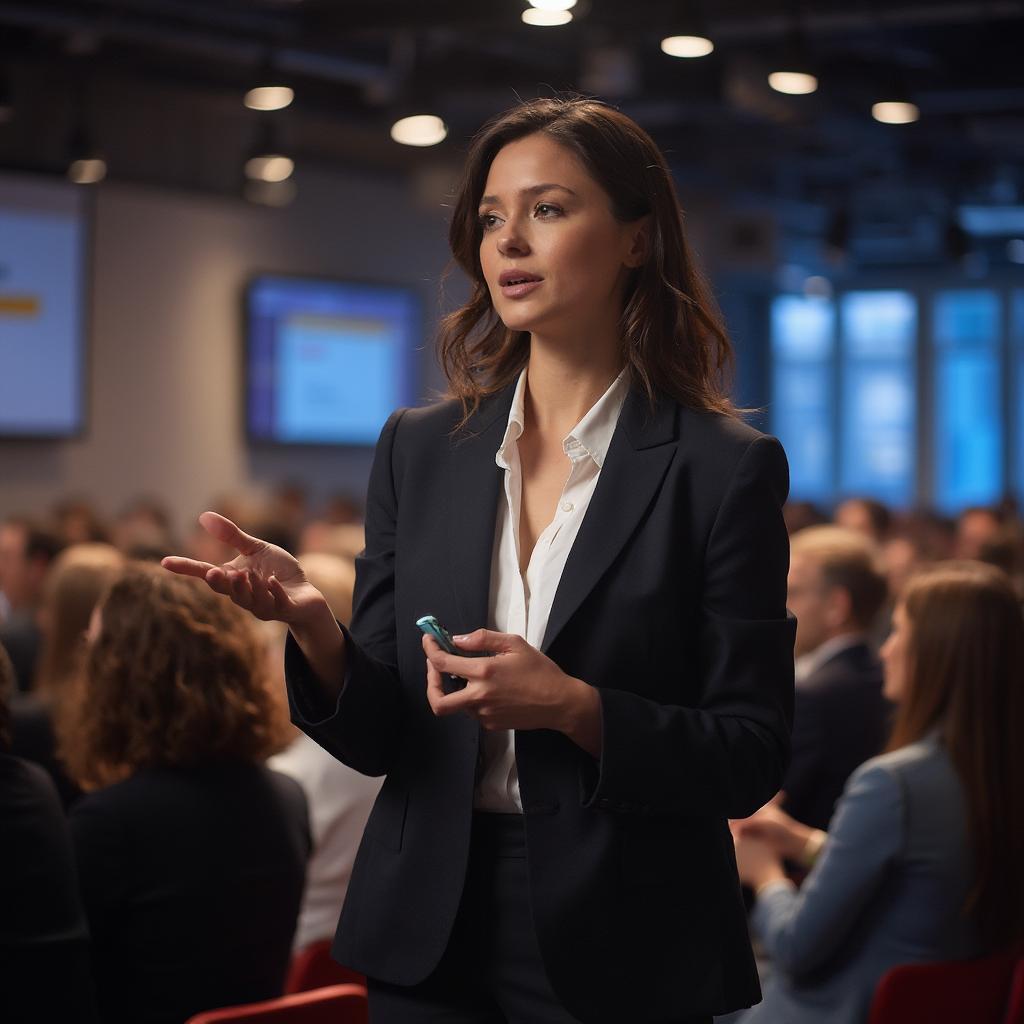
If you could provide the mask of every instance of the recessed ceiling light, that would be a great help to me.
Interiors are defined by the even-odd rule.
[[[278,85],[269,85],[252,88],[246,93],[244,99],[245,106],[251,109],[266,111],[283,109],[291,104],[294,98],[294,91],[290,87]]]
[[[104,179],[107,172],[106,161],[98,157],[74,159],[70,164],[68,170],[68,179],[77,184],[95,184]]]
[[[695,35],[680,35],[663,38],[661,42],[661,50],[669,56],[681,58],[696,58],[708,55],[715,49],[712,41],[706,37]]]
[[[903,124],[912,123],[918,120],[920,115],[919,108],[913,103],[902,101],[885,101],[872,104],[872,116],[880,122],[891,124]]]
[[[390,135],[395,142],[405,145],[420,147],[429,147],[440,143],[447,137],[447,127],[442,119],[436,115],[426,114],[420,114],[401,118],[392,125]]]
[[[769,74],[768,78],[769,84],[774,90],[791,95],[803,95],[815,92],[818,87],[818,80],[816,76],[807,72],[793,71],[777,71]]]
[[[522,21],[528,25],[548,27],[567,24],[573,20],[573,16],[569,10],[544,10],[531,7],[522,12]]]
[[[528,0],[530,7],[539,10],[554,12],[562,12],[570,10],[576,6],[578,0]]]
[[[250,179],[265,182],[279,182],[287,180],[292,174],[294,170],[294,163],[292,159],[282,154],[269,153],[252,157],[246,161],[245,168],[246,177]]]

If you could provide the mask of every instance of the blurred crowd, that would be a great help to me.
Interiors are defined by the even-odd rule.
[[[67,500],[41,515],[9,517],[0,524],[0,807],[9,867],[0,882],[7,927],[1,942],[7,968],[48,1002],[36,1019],[175,1022],[203,1009],[279,995],[291,955],[333,935],[355,853],[380,782],[346,769],[289,724],[283,676],[284,625],[258,622],[192,579],[175,577],[155,564],[172,553],[220,565],[234,556],[197,525],[185,537],[175,537],[168,510],[157,500],[139,497],[107,521],[87,500]],[[853,810],[836,811],[854,798],[865,768],[897,740],[907,749],[948,726],[949,707],[922,712],[921,683],[906,683],[901,629],[922,606],[946,615],[928,595],[904,602],[921,577],[949,565],[944,580],[970,604],[1003,587],[1015,606],[1017,636],[1024,590],[1024,526],[1014,502],[966,509],[953,519],[931,512],[896,513],[870,498],[849,498],[829,515],[806,503],[785,508],[792,544],[788,605],[797,618],[793,755],[782,792],[755,816],[732,826],[741,878],[748,886],[752,925],[772,986],[786,988],[786,1007],[767,997],[756,1020],[800,1020],[800,973],[795,952],[812,926],[793,922],[825,913],[819,888],[843,888],[822,866],[823,853],[840,864],[835,822],[841,818],[857,860]],[[351,617],[355,558],[364,545],[360,505],[341,494],[315,513],[302,487],[283,484],[267,500],[221,499],[211,505],[243,529],[295,553],[342,623]],[[964,650],[983,642],[965,614],[942,628]],[[1018,695],[1007,699],[1007,723],[1019,714],[1021,678],[997,681]],[[944,950],[966,956],[988,947],[950,938]],[[995,675],[1019,672],[1020,650],[1014,647]],[[1015,931],[996,921],[988,935],[1009,939]],[[872,989],[891,949],[866,974]],[[1000,713],[987,693],[980,721]],[[1017,842],[1021,833],[1019,807],[1010,815]],[[57,970],[68,983],[46,986]],[[862,1003],[847,1018],[864,1019]]]

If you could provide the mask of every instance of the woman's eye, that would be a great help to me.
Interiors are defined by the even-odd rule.
[[[535,212],[538,216],[547,217],[559,215],[562,211],[558,206],[548,203],[538,203],[535,209]]]
[[[499,218],[494,213],[483,213],[478,216],[478,221],[485,232],[486,231],[492,229],[499,223]]]

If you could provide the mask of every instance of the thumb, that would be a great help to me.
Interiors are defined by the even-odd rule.
[[[486,651],[494,653],[506,653],[513,650],[523,642],[522,638],[514,634],[502,633],[481,628],[467,634],[453,636],[453,640],[456,645],[468,651]]]
[[[209,534],[218,540],[236,549],[241,555],[252,555],[262,547],[264,542],[243,532],[235,523],[223,516],[213,511],[205,511],[199,517],[199,522]]]

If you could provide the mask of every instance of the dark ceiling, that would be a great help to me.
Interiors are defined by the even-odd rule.
[[[661,54],[658,40],[681,29],[685,5],[658,0],[579,0],[572,25],[537,29],[520,23],[524,0],[27,0],[0,4],[0,70],[13,82],[14,116],[0,127],[0,168],[62,171],[75,121],[85,123],[108,158],[110,178],[226,193],[239,189],[241,163],[262,119],[272,119],[299,166],[353,167],[398,175],[430,162],[456,162],[467,140],[486,118],[522,98],[568,88],[596,94],[636,117],[664,146],[683,184],[773,203],[798,202],[832,207],[884,187],[888,202],[903,206],[909,193],[919,202],[1022,202],[1024,191],[1024,0],[890,0],[706,0],[700,7],[716,51],[702,60],[677,60]],[[794,22],[799,24],[822,85],[813,96],[787,97],[769,90],[765,76],[786,49]],[[422,152],[395,145],[387,135],[393,113],[411,100],[440,113],[451,127],[448,141]],[[296,89],[295,104],[269,116],[244,110],[240,97],[269,58]],[[898,79],[922,110],[920,122],[906,126],[879,125],[870,116],[871,104]]]

